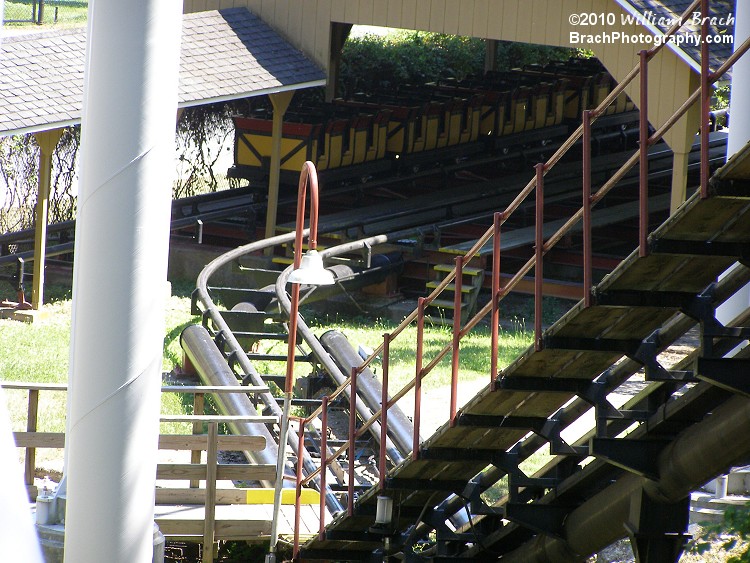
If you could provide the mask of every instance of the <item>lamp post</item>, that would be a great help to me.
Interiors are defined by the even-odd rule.
[[[285,455],[287,438],[289,427],[289,414],[294,384],[294,361],[295,357],[300,285],[330,285],[335,282],[332,273],[324,268],[321,256],[317,253],[318,201],[318,183],[316,170],[313,162],[307,161],[302,168],[299,181],[293,270],[287,281],[292,284],[287,359],[283,407],[279,439],[274,502],[274,508],[270,544],[270,551],[265,558],[266,563],[275,563],[278,539],[278,524],[281,505],[285,465]],[[308,251],[302,256],[305,207],[308,184],[310,193],[310,222],[308,238]],[[303,453],[299,452],[299,464]]]

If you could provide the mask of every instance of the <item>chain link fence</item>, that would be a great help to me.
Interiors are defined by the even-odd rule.
[[[4,0],[3,22],[7,25],[19,25],[30,24],[45,25],[62,23],[72,25],[85,23],[87,16],[88,0]]]

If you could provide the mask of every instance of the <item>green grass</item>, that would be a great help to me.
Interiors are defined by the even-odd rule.
[[[355,350],[359,345],[374,349],[382,342],[383,334],[392,332],[398,324],[388,321],[359,318],[354,320],[340,319],[312,319],[308,322],[317,333],[330,329],[337,330],[345,334]],[[459,359],[460,382],[466,382],[488,379],[490,371],[490,328],[481,324],[461,340]],[[417,336],[416,324],[412,324],[390,343],[389,387],[396,391],[412,380],[415,374],[415,355]],[[531,335],[524,331],[500,331],[498,365],[503,368],[531,344]],[[426,324],[423,339],[424,358],[423,367],[437,356],[441,349],[452,342],[452,327]],[[449,352],[422,381],[423,389],[435,389],[450,385],[451,375],[451,357]],[[383,369],[379,360],[374,365],[378,374]]]
[[[69,289],[47,287],[49,319],[30,324],[0,319],[0,381],[67,382],[71,305]],[[179,336],[184,327],[200,320],[190,314],[190,286],[175,286],[166,306],[163,370],[167,372],[182,362],[182,352],[179,343]],[[318,335],[329,329],[341,330],[355,348],[360,345],[374,349],[380,344],[384,333],[394,331],[395,323],[364,318],[342,318],[332,319],[308,317],[308,323]],[[485,326],[479,326],[462,341],[460,357],[460,382],[469,382],[488,378],[490,367],[490,330]],[[415,367],[416,326],[411,326],[392,342],[390,356],[391,395],[413,379]],[[66,400],[63,392],[41,392],[38,431],[61,432],[65,429]],[[509,363],[531,343],[531,335],[520,329],[515,331],[500,331],[499,367]],[[451,327],[427,325],[424,334],[425,366],[451,339]],[[14,430],[24,430],[26,425],[27,393],[19,391],[6,391]],[[450,355],[447,355],[423,381],[423,388],[427,390],[445,387],[450,384]],[[192,412],[191,398],[170,393],[162,395],[162,412],[170,414]],[[283,373],[283,363],[256,362],[255,367],[261,373]],[[261,344],[260,352],[285,355],[287,345],[282,342]],[[188,425],[162,424],[163,433],[190,433]],[[297,376],[307,375],[311,367],[299,361],[295,370]],[[39,451],[40,463],[48,456],[60,456],[52,450]],[[383,371],[379,360],[372,365],[377,375]]]
[[[87,22],[88,1],[64,0],[46,0],[44,3],[42,28],[48,26],[65,27],[82,25]],[[4,4],[4,15],[7,26],[17,28],[32,26],[37,29],[41,27],[30,21],[32,17],[32,0],[6,0]]]
[[[48,319],[30,324],[9,320],[0,320],[0,341],[4,344],[0,349],[0,381],[15,381],[53,383],[66,383],[68,377],[71,305],[70,291],[60,287],[47,287],[46,291],[48,302],[44,307],[49,313]],[[166,336],[164,342],[163,371],[170,371],[182,360],[179,345],[179,335],[183,327],[198,320],[190,315],[190,298],[184,288],[173,288],[174,294],[168,299],[165,312]],[[41,391],[38,418],[38,431],[61,432],[65,431],[66,405],[66,394],[61,392]],[[28,393],[23,391],[9,390],[4,392],[9,409],[13,430],[25,430]],[[162,397],[162,413],[169,414],[185,413],[185,408],[179,394],[165,393]],[[165,423],[160,430],[165,433],[190,433],[190,425]],[[59,460],[61,453],[54,450],[39,450],[37,454],[40,465],[50,460]]]

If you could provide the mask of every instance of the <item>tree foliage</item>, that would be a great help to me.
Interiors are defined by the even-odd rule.
[[[39,148],[34,134],[6,136],[0,139],[0,232],[13,231],[32,227],[34,223],[34,207],[37,201],[39,178]],[[52,155],[52,168],[49,201],[49,221],[58,222],[75,218],[75,185],[77,181],[77,168],[80,143],[80,127],[69,127],[64,130],[60,140]]]
[[[481,74],[484,70],[485,40],[475,38],[417,31],[399,31],[385,36],[369,35],[348,38],[342,51],[339,91],[338,95],[347,96],[359,91],[368,92],[385,87],[396,87],[401,84],[420,84],[448,78],[460,79],[472,74]],[[576,52],[570,49],[532,45],[500,41],[497,45],[496,61],[499,71],[533,63],[544,64],[552,60],[566,59]]]

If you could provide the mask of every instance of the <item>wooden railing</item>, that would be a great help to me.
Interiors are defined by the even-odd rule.
[[[190,451],[190,463],[158,463],[156,471],[156,480],[189,480],[189,487],[157,487],[156,492],[156,505],[193,505],[192,517],[186,517],[184,508],[179,515],[158,509],[157,521],[163,535],[199,539],[203,545],[203,563],[212,563],[214,556],[214,543],[220,540],[247,540],[268,536],[271,522],[267,518],[247,517],[247,510],[238,518],[216,519],[216,505],[245,505],[248,501],[247,489],[233,488],[217,489],[217,480],[257,481],[273,481],[276,477],[276,466],[272,464],[239,463],[219,464],[218,451],[261,451],[267,446],[264,436],[236,435],[218,435],[218,424],[231,422],[278,423],[277,416],[238,416],[205,415],[205,394],[267,392],[266,387],[232,386],[222,387],[200,386],[163,386],[161,392],[192,394],[194,399],[194,411],[193,415],[173,414],[160,415],[160,422],[192,423],[192,434],[160,434],[158,446],[160,450]],[[65,448],[65,434],[60,432],[41,432],[37,431],[40,392],[67,392],[67,383],[0,382],[0,388],[28,392],[26,431],[14,432],[16,446],[25,449],[24,474],[28,494],[33,501],[38,491],[34,484],[37,448]],[[206,451],[206,463],[201,463],[202,451]],[[205,488],[200,489],[200,481],[205,481]]]

